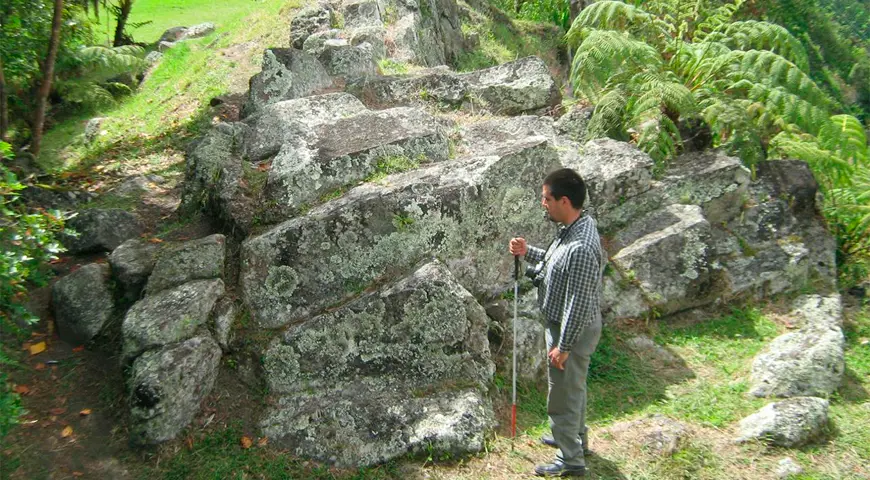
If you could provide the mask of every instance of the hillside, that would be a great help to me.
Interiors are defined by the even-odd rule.
[[[673,163],[661,163],[628,143],[599,138],[581,145],[584,104],[570,97],[561,28],[513,18],[481,0],[457,2],[463,39],[474,38],[454,59],[455,73],[426,69],[393,55],[375,63],[379,74],[408,74],[357,83],[347,81],[279,102],[254,90],[281,56],[262,52],[290,44],[289,23],[307,4],[283,0],[209,2],[137,0],[131,21],[153,21],[134,31],[137,41],[154,42],[167,27],[212,21],[217,31],[166,50],[135,93],[107,110],[62,120],[47,132],[39,164],[53,175],[52,192],[71,193],[80,212],[118,209],[140,215],[143,251],[165,248],[165,261],[147,272],[147,295],[128,295],[126,280],[112,280],[108,311],[128,313],[149,298],[196,283],[208,307],[182,316],[168,331],[185,331],[170,346],[194,341],[213,344],[214,355],[175,358],[192,376],[209,363],[215,388],[195,404],[190,423],[168,441],[138,449],[130,445],[154,432],[142,430],[142,409],[130,408],[137,362],[158,349],[111,322],[86,344],[63,341],[55,329],[51,286],[32,290],[30,308],[43,319],[32,332],[2,339],[13,355],[9,376],[25,410],[0,449],[0,478],[135,478],[500,479],[529,478],[535,465],[550,460],[553,451],[537,442],[547,432],[546,379],[540,366],[538,319],[523,306],[522,364],[528,366],[519,385],[517,438],[510,438],[510,325],[513,288],[503,241],[520,229],[542,242],[550,232],[539,217],[537,180],[551,165],[574,165],[595,182],[590,194],[612,258],[605,309],[609,321],[590,368],[588,420],[593,453],[588,459],[589,479],[782,478],[783,461],[800,466],[794,479],[870,479],[870,314],[861,285],[850,293],[837,291],[836,242],[818,211],[817,186],[806,166],[746,168],[737,156],[688,147]],[[837,324],[844,366],[836,389],[807,397],[826,397],[827,421],[809,442],[794,448],[768,445],[764,438],[735,444],[742,420],[776,399],[749,394],[758,387],[755,363],[780,337],[817,331],[806,326],[819,319]],[[402,436],[400,449],[373,432],[370,445],[357,441],[356,421],[373,418],[364,428],[389,430],[401,414],[421,421],[417,443]],[[63,256],[52,267],[59,281],[78,272],[118,267],[105,251]],[[450,433],[440,437],[439,424],[459,405],[472,405]],[[479,416],[476,401],[492,405],[491,429],[477,437]],[[392,352],[397,350],[425,381],[407,383]],[[291,181],[285,172],[310,167],[317,163],[317,182]],[[159,323],[187,307],[177,305],[140,316]],[[799,305],[831,301],[832,311],[803,313]],[[92,117],[102,118],[93,140],[85,139],[85,126]],[[450,451],[464,441],[481,443],[473,454]],[[388,321],[415,340],[406,342],[382,324]],[[701,241],[712,253],[686,260]],[[356,19],[348,15],[331,25],[349,29]],[[406,78],[430,82],[403,92]],[[367,455],[384,451],[389,460],[369,462]],[[99,291],[103,280],[92,280],[82,290]],[[625,169],[608,177],[607,160]],[[229,318],[222,338],[217,317]],[[400,25],[393,10],[386,26]],[[520,301],[533,302],[527,285]],[[664,237],[663,247],[642,248]],[[340,383],[357,374],[365,381]],[[341,462],[363,459],[359,468]]]

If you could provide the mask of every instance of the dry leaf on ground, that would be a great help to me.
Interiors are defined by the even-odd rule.
[[[84,351],[85,347],[84,345],[79,345],[81,346],[74,347],[72,350],[72,352],[76,352],[76,353]]]
[[[70,436],[73,432],[73,428],[71,426],[66,426],[62,431],[61,433],[61,437],[65,438]]]
[[[16,385],[14,389],[15,393],[16,393],[20,395],[26,395],[30,392],[30,388],[26,385]]]
[[[266,446],[268,443],[268,439],[267,437],[263,437],[258,440],[257,445],[260,447]]]
[[[87,408],[80,411],[80,415],[85,416],[90,415],[92,412],[92,410],[88,408]]]
[[[35,355],[41,353],[46,350],[46,345],[44,341],[43,341],[30,346],[29,350],[31,355]]]
[[[52,415],[60,415],[66,412],[67,410],[66,408],[61,407],[57,408],[53,408],[48,411]]]
[[[253,443],[253,442],[250,437],[244,436],[242,436],[240,441],[242,448],[247,449],[251,447]]]

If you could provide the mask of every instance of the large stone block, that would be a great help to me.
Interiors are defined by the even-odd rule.
[[[261,72],[253,76],[250,81],[249,96],[248,102],[245,107],[245,113],[250,114],[262,108],[266,105],[280,101],[307,96],[332,86],[332,80],[323,65],[314,57],[300,50],[274,48],[265,50],[263,59]]]
[[[432,448],[439,452],[459,453],[481,450],[484,433],[491,423],[492,413],[485,396],[485,389],[494,372],[488,345],[486,313],[469,292],[462,288],[443,265],[430,262],[403,280],[287,330],[281,341],[274,343],[265,354],[264,366],[271,391],[283,395],[277,406],[269,411],[262,423],[265,435],[277,443],[286,444],[298,454],[345,466],[360,466],[383,462],[406,453]]]
[[[86,343],[95,337],[112,317],[114,310],[114,303],[110,280],[110,265],[93,263],[82,267],[56,282],[52,287],[52,303],[60,337],[65,341],[74,345]]]
[[[354,295],[374,282],[404,275],[419,261],[434,256],[441,257],[464,286],[476,294],[493,296],[507,288],[512,267],[510,256],[505,254],[505,245],[514,232],[525,232],[532,242],[543,243],[553,231],[543,220],[538,203],[538,186],[546,173],[559,166],[556,152],[543,137],[533,137],[525,142],[509,145],[489,155],[451,161],[388,177],[379,183],[362,185],[300,217],[281,224],[263,234],[249,239],[242,245],[242,293],[255,319],[263,326],[276,327],[303,319]]]
[[[221,356],[221,349],[213,339],[207,335],[194,337],[182,342],[144,353],[133,363],[128,384],[131,425],[130,441],[135,445],[157,444],[174,438],[188,425],[199,410],[201,402],[211,391],[214,385]]]
[[[152,295],[163,290],[175,287],[196,280],[202,280],[223,278],[226,251],[225,238],[221,233],[174,245],[167,246],[159,255],[146,287],[146,294]]]

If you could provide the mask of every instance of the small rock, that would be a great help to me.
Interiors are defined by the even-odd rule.
[[[156,256],[159,246],[139,239],[129,239],[113,251],[109,257],[109,262],[112,268],[112,274],[123,291],[123,298],[130,301],[138,300],[156,261]]]
[[[776,446],[789,447],[797,447],[808,443],[822,436],[828,423],[828,401],[817,397],[797,397],[778,402],[769,404],[750,416],[740,421],[740,436],[735,440],[739,443],[754,440],[761,440]]]
[[[778,462],[778,466],[776,472],[778,478],[783,479],[787,478],[794,475],[798,475],[803,473],[803,468],[792,459],[790,457],[786,457]]]
[[[86,343],[95,337],[112,316],[114,307],[113,297],[109,282],[109,265],[93,263],[83,267],[56,282],[52,289],[52,300],[59,334],[63,340],[74,345]]]
[[[147,54],[145,58],[146,62],[151,65],[155,64],[161,60],[164,54],[158,51],[152,51]]]
[[[187,27],[179,26],[167,29],[161,36],[158,43],[170,43],[175,42],[183,38],[187,30]]]
[[[172,42],[160,41],[158,45],[158,51],[160,52],[164,52],[176,46],[176,42]]]
[[[89,120],[86,125],[84,133],[85,139],[87,143],[91,143],[96,140],[101,128],[103,121],[106,119],[102,117],[96,117]]]
[[[119,209],[90,209],[82,212],[67,222],[67,226],[79,234],[75,237],[63,235],[62,242],[69,252],[74,254],[107,251],[112,251],[128,239],[137,237],[143,232],[144,228],[140,220],[135,214]],[[72,195],[71,200],[76,201],[76,196]]]
[[[210,22],[207,22],[195,25],[187,29],[183,35],[183,39],[196,38],[203,37],[215,31],[215,25]]]

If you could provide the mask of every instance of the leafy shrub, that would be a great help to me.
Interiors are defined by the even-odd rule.
[[[16,331],[15,320],[21,320],[31,324],[39,320],[25,309],[24,304],[26,299],[28,283],[40,286],[45,284],[48,278],[48,262],[55,259],[63,249],[54,236],[63,229],[63,220],[59,212],[38,210],[30,212],[19,199],[20,191],[25,187],[5,164],[0,164],[0,251],[0,319],[0,329]],[[11,158],[10,146],[0,141],[0,157]]]

